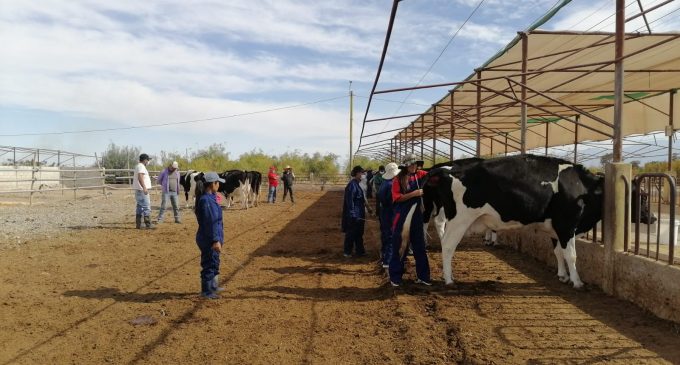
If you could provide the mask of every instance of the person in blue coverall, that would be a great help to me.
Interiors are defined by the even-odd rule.
[[[219,188],[219,182],[223,183],[226,181],[220,178],[216,172],[206,172],[202,181],[196,186],[196,195],[195,212],[198,224],[198,229],[196,235],[196,241],[201,253],[201,296],[210,299],[216,299],[220,297],[216,294],[223,289],[218,287],[218,280],[220,261],[220,252],[224,241],[223,232],[223,223],[222,210],[216,199],[216,193]]]
[[[351,257],[353,248],[354,248],[356,256],[365,256],[366,254],[363,242],[363,237],[365,222],[365,198],[363,189],[359,185],[364,171],[361,166],[355,166],[351,171],[352,178],[345,188],[342,218],[342,230],[345,234],[344,247],[344,257]]]
[[[415,260],[417,277],[414,283],[430,286],[430,272],[429,263],[425,247],[423,216],[421,179],[428,173],[417,168],[417,161],[415,155],[411,154],[404,159],[404,167],[393,180],[392,189],[392,198],[394,205],[394,215],[392,223],[392,254],[389,266],[389,275],[392,286],[400,286],[402,282],[406,248],[402,251],[402,231],[409,213],[413,208],[413,213],[410,219],[409,242],[406,243],[406,247],[411,246]],[[400,255],[400,251],[405,252]]]
[[[392,196],[392,181],[399,171],[397,164],[392,162],[386,165],[381,176],[382,181],[377,192],[377,199],[379,208],[378,211],[381,234],[381,255],[383,268],[388,268],[392,253],[391,231],[394,214]]]

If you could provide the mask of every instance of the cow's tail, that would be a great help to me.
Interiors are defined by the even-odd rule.
[[[416,209],[417,204],[413,204],[406,215],[401,234],[402,242],[400,250],[402,246],[404,251],[400,252],[402,258],[407,255],[410,244],[410,232],[412,219]]]

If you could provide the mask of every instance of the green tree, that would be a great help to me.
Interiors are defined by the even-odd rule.
[[[139,156],[141,153],[141,148],[134,146],[119,146],[112,142],[107,147],[102,157],[102,167],[109,169],[124,169],[133,168],[139,161]]]

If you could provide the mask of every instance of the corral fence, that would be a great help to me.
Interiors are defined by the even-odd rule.
[[[627,236],[624,240],[624,251],[634,255],[643,256],[658,261],[664,261],[671,265],[675,264],[676,247],[678,243],[678,231],[680,223],[676,218],[676,210],[678,205],[676,180],[673,176],[666,173],[643,173],[635,177],[632,182],[625,181],[627,191],[625,195],[630,197],[630,203],[627,207],[626,216],[627,227],[623,230]],[[585,237],[592,242],[600,245],[604,245],[603,225],[600,221]]]

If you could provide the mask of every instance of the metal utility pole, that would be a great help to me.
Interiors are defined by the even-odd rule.
[[[349,126],[349,158],[348,169],[351,169],[353,165],[353,136],[352,138],[353,132],[353,98],[352,81],[349,81],[349,95],[350,103]]]

